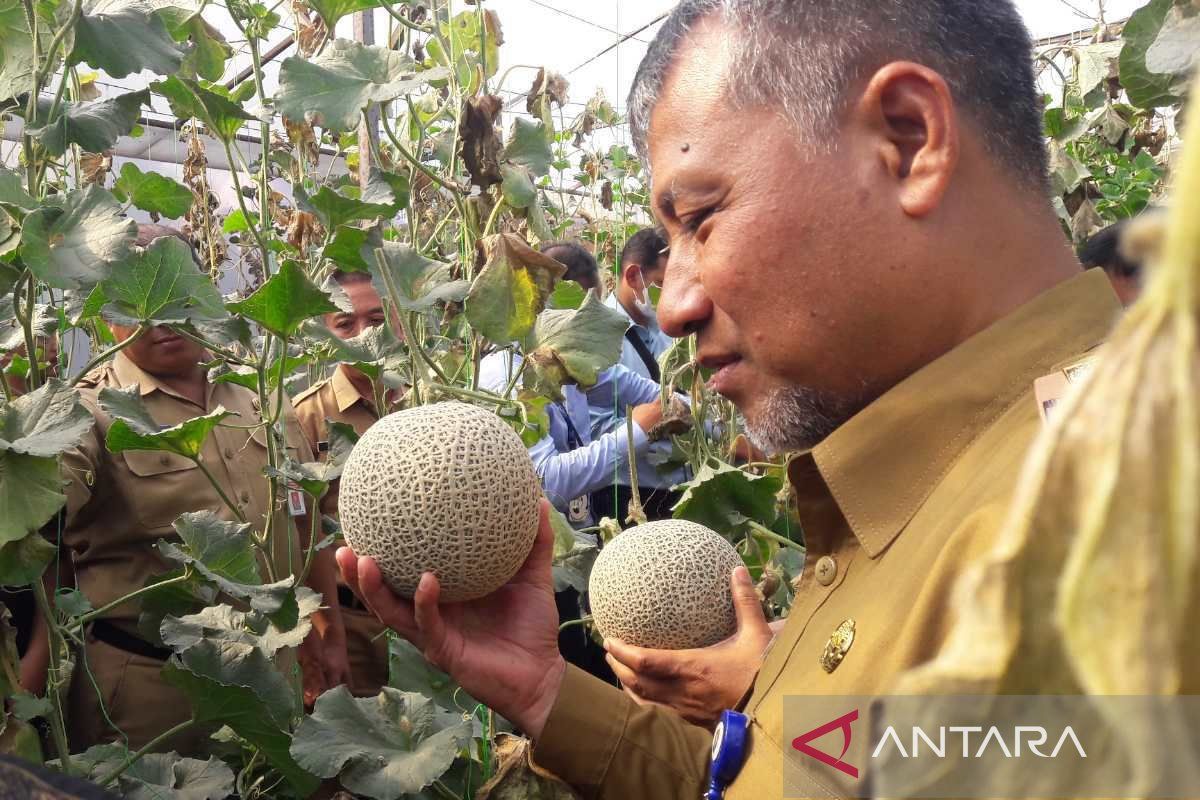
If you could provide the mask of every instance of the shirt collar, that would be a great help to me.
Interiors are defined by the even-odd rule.
[[[1104,272],[1092,270],[1054,287],[910,376],[839,428],[816,448],[793,461],[788,475],[801,493],[807,480],[823,481],[868,556],[875,559],[898,536],[958,457],[980,433],[1030,389],[1034,380],[1105,341],[1121,310]]]
[[[339,412],[344,412],[360,401],[369,406],[372,404],[358,391],[346,373],[347,365],[341,363],[334,372],[330,382],[333,393]]]
[[[152,374],[147,372],[136,364],[123,352],[119,352],[113,357],[111,368],[116,376],[120,386],[127,387],[136,383],[139,387],[139,396],[144,397],[157,391],[182,401],[192,403],[192,401]],[[206,387],[206,395],[210,400],[215,385],[209,382]]]

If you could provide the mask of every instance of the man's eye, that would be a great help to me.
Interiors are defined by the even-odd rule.
[[[691,233],[695,233],[707,219],[711,217],[715,210],[714,208],[706,208],[691,214],[681,219],[684,229]]]

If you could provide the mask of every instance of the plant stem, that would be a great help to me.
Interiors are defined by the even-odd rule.
[[[220,498],[235,515],[241,523],[246,523],[247,520],[240,508],[230,499],[200,457],[192,459],[218,494]]]
[[[72,773],[70,758],[70,750],[67,740],[59,688],[61,665],[59,659],[62,635],[58,625],[56,613],[49,601],[43,582],[40,578],[33,582],[36,604],[49,632],[50,676],[47,695],[52,707],[50,723],[52,734],[59,757],[63,773],[69,777]],[[29,535],[39,535],[35,532]]]
[[[4,367],[0,365],[0,387],[2,387],[6,402],[11,402],[14,398]]]
[[[241,185],[233,149],[230,142],[222,138],[222,143],[229,165],[229,174],[234,185],[238,206],[247,222],[252,219],[250,212],[246,204]],[[252,225],[247,226],[259,247],[263,261],[264,274],[269,271],[269,249],[258,228]],[[259,201],[261,206],[264,198],[260,196]]]
[[[120,766],[96,782],[101,786],[106,786],[114,781],[142,757],[151,752],[156,747],[196,723],[194,718],[189,718],[155,737],[145,745],[127,758]]]
[[[431,383],[427,387],[436,392],[448,394],[487,403],[498,406],[508,406],[513,403],[508,399],[485,393],[443,384]]]
[[[401,144],[393,132],[387,119],[387,115],[381,114],[380,118],[383,129],[388,138],[401,155],[414,167],[440,186],[456,194],[464,191],[463,187],[442,178],[421,162]]]
[[[497,200],[487,220],[484,228],[481,234],[481,238],[486,237],[490,234],[493,226],[497,220],[500,212],[507,204],[503,197],[497,198]]]
[[[22,323],[26,348],[26,355],[29,365],[27,384],[29,391],[35,390],[41,386],[41,376],[36,353],[36,343],[33,331],[33,318],[36,308],[36,277],[27,269],[28,283],[26,295],[27,301],[26,313],[23,317],[19,311],[19,290],[14,290],[14,311],[17,315],[18,319]]]
[[[41,195],[38,180],[38,166],[34,154],[33,140],[28,132],[36,119],[37,101],[40,95],[42,72],[40,61],[40,42],[37,17],[32,0],[21,0],[31,35],[31,62],[35,67],[33,72],[30,91],[26,104],[26,109],[22,131],[22,146],[26,161],[26,174],[27,190],[33,198],[40,199]]]
[[[73,387],[93,369],[131,344],[147,329],[144,323],[138,325],[132,335],[101,352],[87,363],[79,373],[68,384]]]
[[[458,795],[440,780],[435,780],[432,785],[437,794],[445,800],[461,800]]]
[[[770,530],[764,526],[750,519],[747,524],[754,535],[762,539],[796,550],[801,553],[806,553],[806,548],[799,544]]]
[[[644,524],[647,520],[641,501],[634,444],[634,422],[632,416],[632,409],[627,406],[625,410],[625,416],[627,436],[627,455],[630,478],[631,501],[627,510],[626,522],[632,522],[636,524]],[[620,508],[616,512],[620,515]]]
[[[99,608],[86,613],[75,620],[72,626],[72,631],[80,629],[90,622],[101,617],[108,612],[149,592],[156,589],[185,582],[191,578],[190,574],[186,569],[184,574],[156,583],[145,586],[127,594]]]
[[[580,618],[573,620],[569,620],[561,624],[559,628],[560,633],[568,628],[590,624],[593,619],[592,615],[585,615]]]

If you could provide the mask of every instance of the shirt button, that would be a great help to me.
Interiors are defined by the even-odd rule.
[[[227,447],[224,452],[224,456],[226,460],[232,460],[234,456],[234,453],[232,449]]]
[[[160,457],[160,465],[167,466],[170,462],[169,456],[166,454],[162,454]]]
[[[815,567],[815,576],[819,584],[823,586],[828,586],[835,580],[837,573],[837,565],[835,560],[829,556],[823,556],[818,561]]]
[[[243,490],[240,495],[241,502],[245,504],[250,502],[250,494],[247,490]]]

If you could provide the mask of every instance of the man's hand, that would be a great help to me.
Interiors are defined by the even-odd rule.
[[[537,539],[525,564],[509,583],[487,597],[468,602],[438,606],[440,586],[433,573],[424,573],[412,602],[397,597],[384,583],[377,565],[371,558],[358,557],[348,548],[340,548],[336,556],[345,581],[381,621],[417,646],[428,660],[452,676],[469,694],[488,705],[536,739],[540,734],[558,693],[566,665],[557,648],[558,614],[554,599],[551,566],[554,536],[548,518],[549,503],[542,499]]]
[[[731,574],[733,598],[738,624],[737,632],[727,640],[707,648],[671,651],[646,649],[628,645],[614,639],[606,640],[607,660],[629,696],[639,703],[664,705],[675,710],[692,723],[713,727],[723,710],[735,707],[749,689],[760,666],[764,652],[775,634],[766,620],[749,574],[745,567],[738,567]]]
[[[661,404],[656,401],[649,403],[642,404],[632,408],[631,413],[634,422],[647,436],[662,419],[662,413]]]

